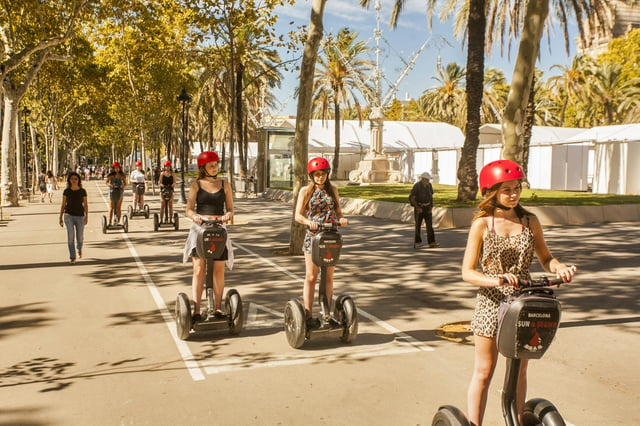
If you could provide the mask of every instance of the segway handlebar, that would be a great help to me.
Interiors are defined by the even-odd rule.
[[[207,218],[201,217],[201,226],[211,226],[220,225],[226,222],[226,221],[222,219],[222,216],[221,216],[211,219],[212,218]]]
[[[534,279],[528,280],[518,279],[518,284],[519,288],[524,289],[528,288],[545,287],[551,286],[558,285],[565,283],[562,278],[550,278],[544,275]]]
[[[318,227],[317,227],[316,231],[326,231],[335,230],[342,225],[338,222],[316,222]],[[307,226],[308,229],[311,229],[311,226]]]

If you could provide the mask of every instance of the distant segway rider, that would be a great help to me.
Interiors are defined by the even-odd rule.
[[[575,274],[575,267],[566,265],[552,256],[546,244],[539,219],[520,205],[520,199],[524,172],[517,163],[506,159],[488,163],[480,172],[479,181],[483,199],[478,206],[478,212],[473,218],[463,259],[462,270],[462,280],[479,287],[475,310],[471,323],[471,329],[474,334],[474,369],[468,392],[468,415],[470,423],[478,426],[482,424],[490,383],[498,359],[498,350],[496,340],[500,302],[514,293],[520,279],[530,279],[530,268],[534,252],[545,270],[568,282]],[[516,402],[520,418],[523,414],[526,392],[526,382],[527,359],[522,359]]]
[[[130,181],[132,185],[133,201],[133,205],[135,210],[141,210],[141,207],[144,203],[145,181],[145,174],[142,168],[142,161],[136,161],[135,164],[136,169],[132,171],[130,177]]]
[[[112,170],[106,177],[106,183],[110,190],[110,200],[109,223],[110,227],[112,224],[112,219],[115,213],[115,224],[118,224],[121,217],[121,209],[123,198],[124,188],[126,184],[126,176],[121,169],[120,163],[116,161],[112,165]]]
[[[171,166],[172,162],[168,160],[164,162],[164,167],[162,171],[159,176],[160,190],[162,195],[166,191],[170,191],[171,195],[173,193],[175,186],[176,179],[175,174]],[[170,203],[168,204],[169,210],[169,218],[173,217],[173,196],[166,201],[161,195],[160,222],[162,223],[165,210],[165,203]]]
[[[318,319],[313,317],[312,311],[316,283],[319,273],[319,268],[312,260],[311,238],[316,234],[319,223],[338,223],[343,226],[348,224],[348,220],[343,216],[340,205],[338,190],[329,182],[330,166],[327,160],[318,156],[309,161],[307,169],[311,182],[299,192],[295,213],[295,220],[308,227],[304,240],[303,248],[305,259],[305,267],[306,271],[303,292],[303,297],[306,317],[308,327],[313,328],[318,326]],[[333,278],[335,266],[327,267],[326,293],[329,303],[331,303],[333,290]]]
[[[192,285],[192,296],[194,303],[194,321],[199,321],[201,317],[200,312],[201,299],[204,287],[204,281],[206,269],[205,259],[198,257],[196,250],[198,225],[202,224],[203,219],[218,219],[224,222],[230,221],[233,216],[233,203],[232,190],[228,182],[218,177],[219,169],[219,158],[216,152],[206,151],[200,154],[197,159],[198,169],[198,177],[190,186],[185,213],[193,222],[184,249],[183,264],[191,257],[193,266]],[[230,240],[228,238],[225,250],[220,259],[213,262],[213,288],[215,303],[215,318],[224,318],[225,314],[221,305],[224,288],[225,260],[227,265],[231,269],[233,265],[233,253]]]

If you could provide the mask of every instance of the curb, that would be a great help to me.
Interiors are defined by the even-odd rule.
[[[640,222],[640,204],[623,204],[621,205],[591,206],[537,206],[525,207],[536,215],[544,226],[555,225],[576,225],[617,222]],[[414,223],[413,208],[407,203],[397,203],[348,198],[341,198],[341,205],[344,213],[382,218],[407,223]],[[433,226],[440,229],[469,227],[476,208],[449,208],[433,207]],[[264,198],[292,204],[293,196],[292,191],[268,188],[263,195]]]

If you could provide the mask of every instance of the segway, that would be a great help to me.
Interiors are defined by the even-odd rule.
[[[133,206],[131,205],[128,206],[128,213],[130,217],[142,216],[146,219],[150,217],[150,209],[148,204],[143,205],[139,197],[145,193],[145,183],[141,182],[136,182],[138,183],[133,183],[133,190],[138,196],[138,204]]]
[[[559,326],[561,311],[561,306],[549,286],[563,283],[562,279],[551,279],[543,276],[536,280],[519,280],[519,291],[500,307],[497,341],[498,351],[507,358],[504,386],[502,392],[502,410],[506,426],[520,426],[516,402],[519,371],[522,359],[540,359],[551,345]],[[523,426],[541,425],[546,426],[564,426],[565,422],[555,406],[546,399],[534,398],[526,402],[522,422]],[[432,426],[468,426],[470,423],[460,409],[450,405],[440,406],[433,419]]]
[[[204,258],[206,267],[205,284],[207,303],[207,309],[201,312],[202,319],[198,321],[192,321],[192,313],[190,303],[186,294],[178,293],[175,310],[177,333],[180,339],[185,340],[189,337],[191,330],[198,332],[226,329],[233,335],[238,335],[242,330],[244,323],[242,300],[239,293],[234,289],[228,290],[225,301],[225,316],[216,316],[213,289],[213,262],[221,257],[225,250],[227,239],[226,229],[221,226],[222,222],[218,220],[210,220],[204,219],[198,230],[196,251],[199,257]]]
[[[126,233],[128,233],[128,218],[126,214],[122,216],[122,220],[120,223],[116,223],[117,217],[114,210],[114,214],[112,218],[112,224],[108,224],[107,217],[103,215],[102,218],[102,230],[103,234],[106,234],[108,230],[122,230]],[[110,199],[114,202],[119,202],[122,196],[121,184],[115,185],[115,183],[110,193]],[[113,195],[118,191],[121,194],[117,197]],[[122,180],[117,179],[118,183]]]
[[[107,217],[103,215],[102,218],[102,230],[103,234],[106,234],[108,230],[122,230],[126,233],[128,233],[128,218],[126,214],[121,216],[122,221],[119,223],[115,223],[116,217],[114,214],[112,225],[109,225],[107,221]]]
[[[318,320],[319,326],[307,327],[305,310],[303,304],[298,299],[292,299],[286,303],[284,313],[284,324],[287,340],[291,347],[300,348],[307,339],[322,337],[338,337],[342,343],[350,343],[356,338],[358,329],[358,322],[356,306],[352,298],[347,295],[341,295],[336,298],[333,317],[329,310],[329,303],[326,292],[326,268],[338,264],[342,243],[342,237],[337,231],[337,225],[332,223],[319,224],[319,231],[312,239],[312,259],[315,265],[320,266],[320,280],[318,293],[320,308]]]
[[[177,212],[174,212],[173,217],[174,218],[170,218],[169,211],[169,203],[173,197],[173,193],[174,189],[171,187],[162,187],[161,192],[161,196],[164,203],[164,217],[162,221],[160,219],[158,213],[154,213],[154,231],[158,231],[160,227],[167,226],[173,227],[175,231],[179,230],[179,216]]]

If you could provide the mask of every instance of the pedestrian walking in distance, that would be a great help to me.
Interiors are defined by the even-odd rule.
[[[82,187],[80,175],[76,172],[69,172],[67,179],[67,186],[63,192],[62,202],[60,211],[59,224],[62,228],[65,225],[67,229],[67,239],[70,263],[74,265],[77,256],[81,259],[82,255],[84,228],[88,222],[88,209],[87,194],[86,190]]]
[[[419,177],[419,181],[414,184],[410,194],[410,203],[414,208],[415,229],[414,244],[414,248],[418,248],[422,246],[421,230],[422,222],[425,222],[428,246],[432,248],[439,246],[435,239],[435,235],[433,227],[432,206],[433,208],[433,189],[431,183],[431,176],[428,172],[424,172]]]

